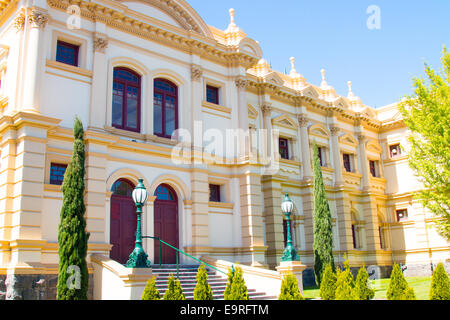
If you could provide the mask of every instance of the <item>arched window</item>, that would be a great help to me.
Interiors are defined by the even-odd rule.
[[[140,125],[141,117],[140,113],[141,107],[141,79],[139,75],[133,71],[122,67],[114,68],[113,91],[112,122],[112,126],[120,129],[137,132],[140,132]]]
[[[161,137],[170,138],[175,130],[178,129],[178,89],[176,85],[169,81],[164,79],[154,79],[154,134]]]
[[[362,248],[361,241],[361,232],[360,227],[361,229],[360,222],[358,219],[358,215],[354,212],[352,212],[352,231],[353,245],[354,249],[360,249]]]
[[[115,196],[131,197],[134,190],[134,188],[133,184],[129,181],[124,179],[119,179],[121,180],[116,181],[112,187],[111,190]]]
[[[173,190],[169,186],[162,184],[164,185],[160,185],[156,190],[154,196],[156,196],[158,201],[159,200],[170,201],[174,201],[176,200],[176,196]]]

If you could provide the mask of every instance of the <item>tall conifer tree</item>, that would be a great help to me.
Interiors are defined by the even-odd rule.
[[[314,143],[313,148],[314,188],[314,239],[313,243],[314,259],[314,268],[316,284],[320,287],[323,272],[328,264],[331,264],[333,271],[335,270],[334,259],[332,250],[333,246],[332,229],[332,219],[328,201],[326,196],[318,150],[316,143]]]
[[[71,161],[67,168],[62,186],[63,198],[63,203],[60,216],[60,223],[58,232],[59,256],[59,268],[58,273],[57,296],[57,300],[87,300],[88,285],[89,277],[86,260],[89,235],[86,231],[85,208],[84,200],[85,184],[85,154],[84,133],[83,126],[80,120],[76,118],[74,126],[74,136],[73,153]]]

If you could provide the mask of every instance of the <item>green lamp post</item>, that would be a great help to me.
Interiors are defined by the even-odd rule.
[[[289,194],[286,194],[281,206],[283,214],[285,215],[286,219],[287,231],[286,229],[287,235],[287,244],[282,257],[282,261],[284,262],[299,261],[299,258],[295,249],[293,245],[292,246],[291,229],[291,219],[290,219],[292,211],[293,211],[294,205],[290,198],[289,199]]]
[[[147,200],[148,198],[148,193],[143,183],[143,179],[139,179],[139,182],[132,194],[133,201],[135,202],[137,209],[137,226],[135,247],[134,251],[130,255],[126,265],[127,268],[150,268],[150,261],[148,260],[148,256],[145,252],[142,246],[141,224],[142,208]]]

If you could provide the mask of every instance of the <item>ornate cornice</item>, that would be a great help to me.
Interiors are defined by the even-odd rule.
[[[237,77],[235,81],[236,87],[240,90],[245,90],[249,84],[249,80],[244,77]]]
[[[89,2],[81,0],[47,0],[49,7],[65,12],[70,5],[74,4],[80,6],[80,16],[88,20],[101,22],[112,28],[120,30],[148,40],[156,41],[164,45],[181,50],[190,54],[194,53],[201,55],[201,57],[226,66],[241,66],[247,69],[253,66],[257,63],[257,58],[241,52],[236,48],[218,43],[215,39],[209,38],[192,30],[184,30],[176,27],[170,28],[166,28],[159,25],[155,22],[154,24],[149,20],[142,19],[140,20],[129,14],[114,9],[114,7],[107,7],[95,2]],[[175,3],[171,0],[163,0],[168,3]]]
[[[300,115],[297,115],[297,119],[299,124],[299,127],[303,128],[308,126],[309,122],[309,120],[306,115],[302,114],[298,114]]]
[[[271,116],[271,113],[273,109],[272,104],[268,102],[266,102],[261,106],[261,110],[263,114],[263,117]]]
[[[341,128],[334,126],[330,128],[331,135],[334,136],[338,136],[338,135],[341,130]]]
[[[22,31],[24,28],[25,23],[26,19],[26,17],[24,13],[22,12],[17,15],[18,16],[14,19],[13,24],[14,28],[18,31]]]

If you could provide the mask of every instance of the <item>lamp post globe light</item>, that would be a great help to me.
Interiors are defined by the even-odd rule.
[[[137,209],[136,213],[137,215],[137,223],[136,238],[135,247],[134,251],[130,255],[126,265],[127,268],[150,268],[150,261],[148,260],[148,256],[145,252],[142,246],[141,223],[142,209],[144,205],[148,198],[148,193],[143,183],[143,179],[139,179],[139,182],[132,194],[132,198],[136,205]]]
[[[286,218],[286,222],[287,228],[286,227],[287,237],[287,244],[282,257],[282,261],[284,262],[299,261],[299,258],[295,249],[293,245],[292,246],[291,227],[291,219],[290,219],[292,212],[294,208],[294,204],[290,198],[289,199],[289,194],[286,194],[281,206],[282,211]]]

